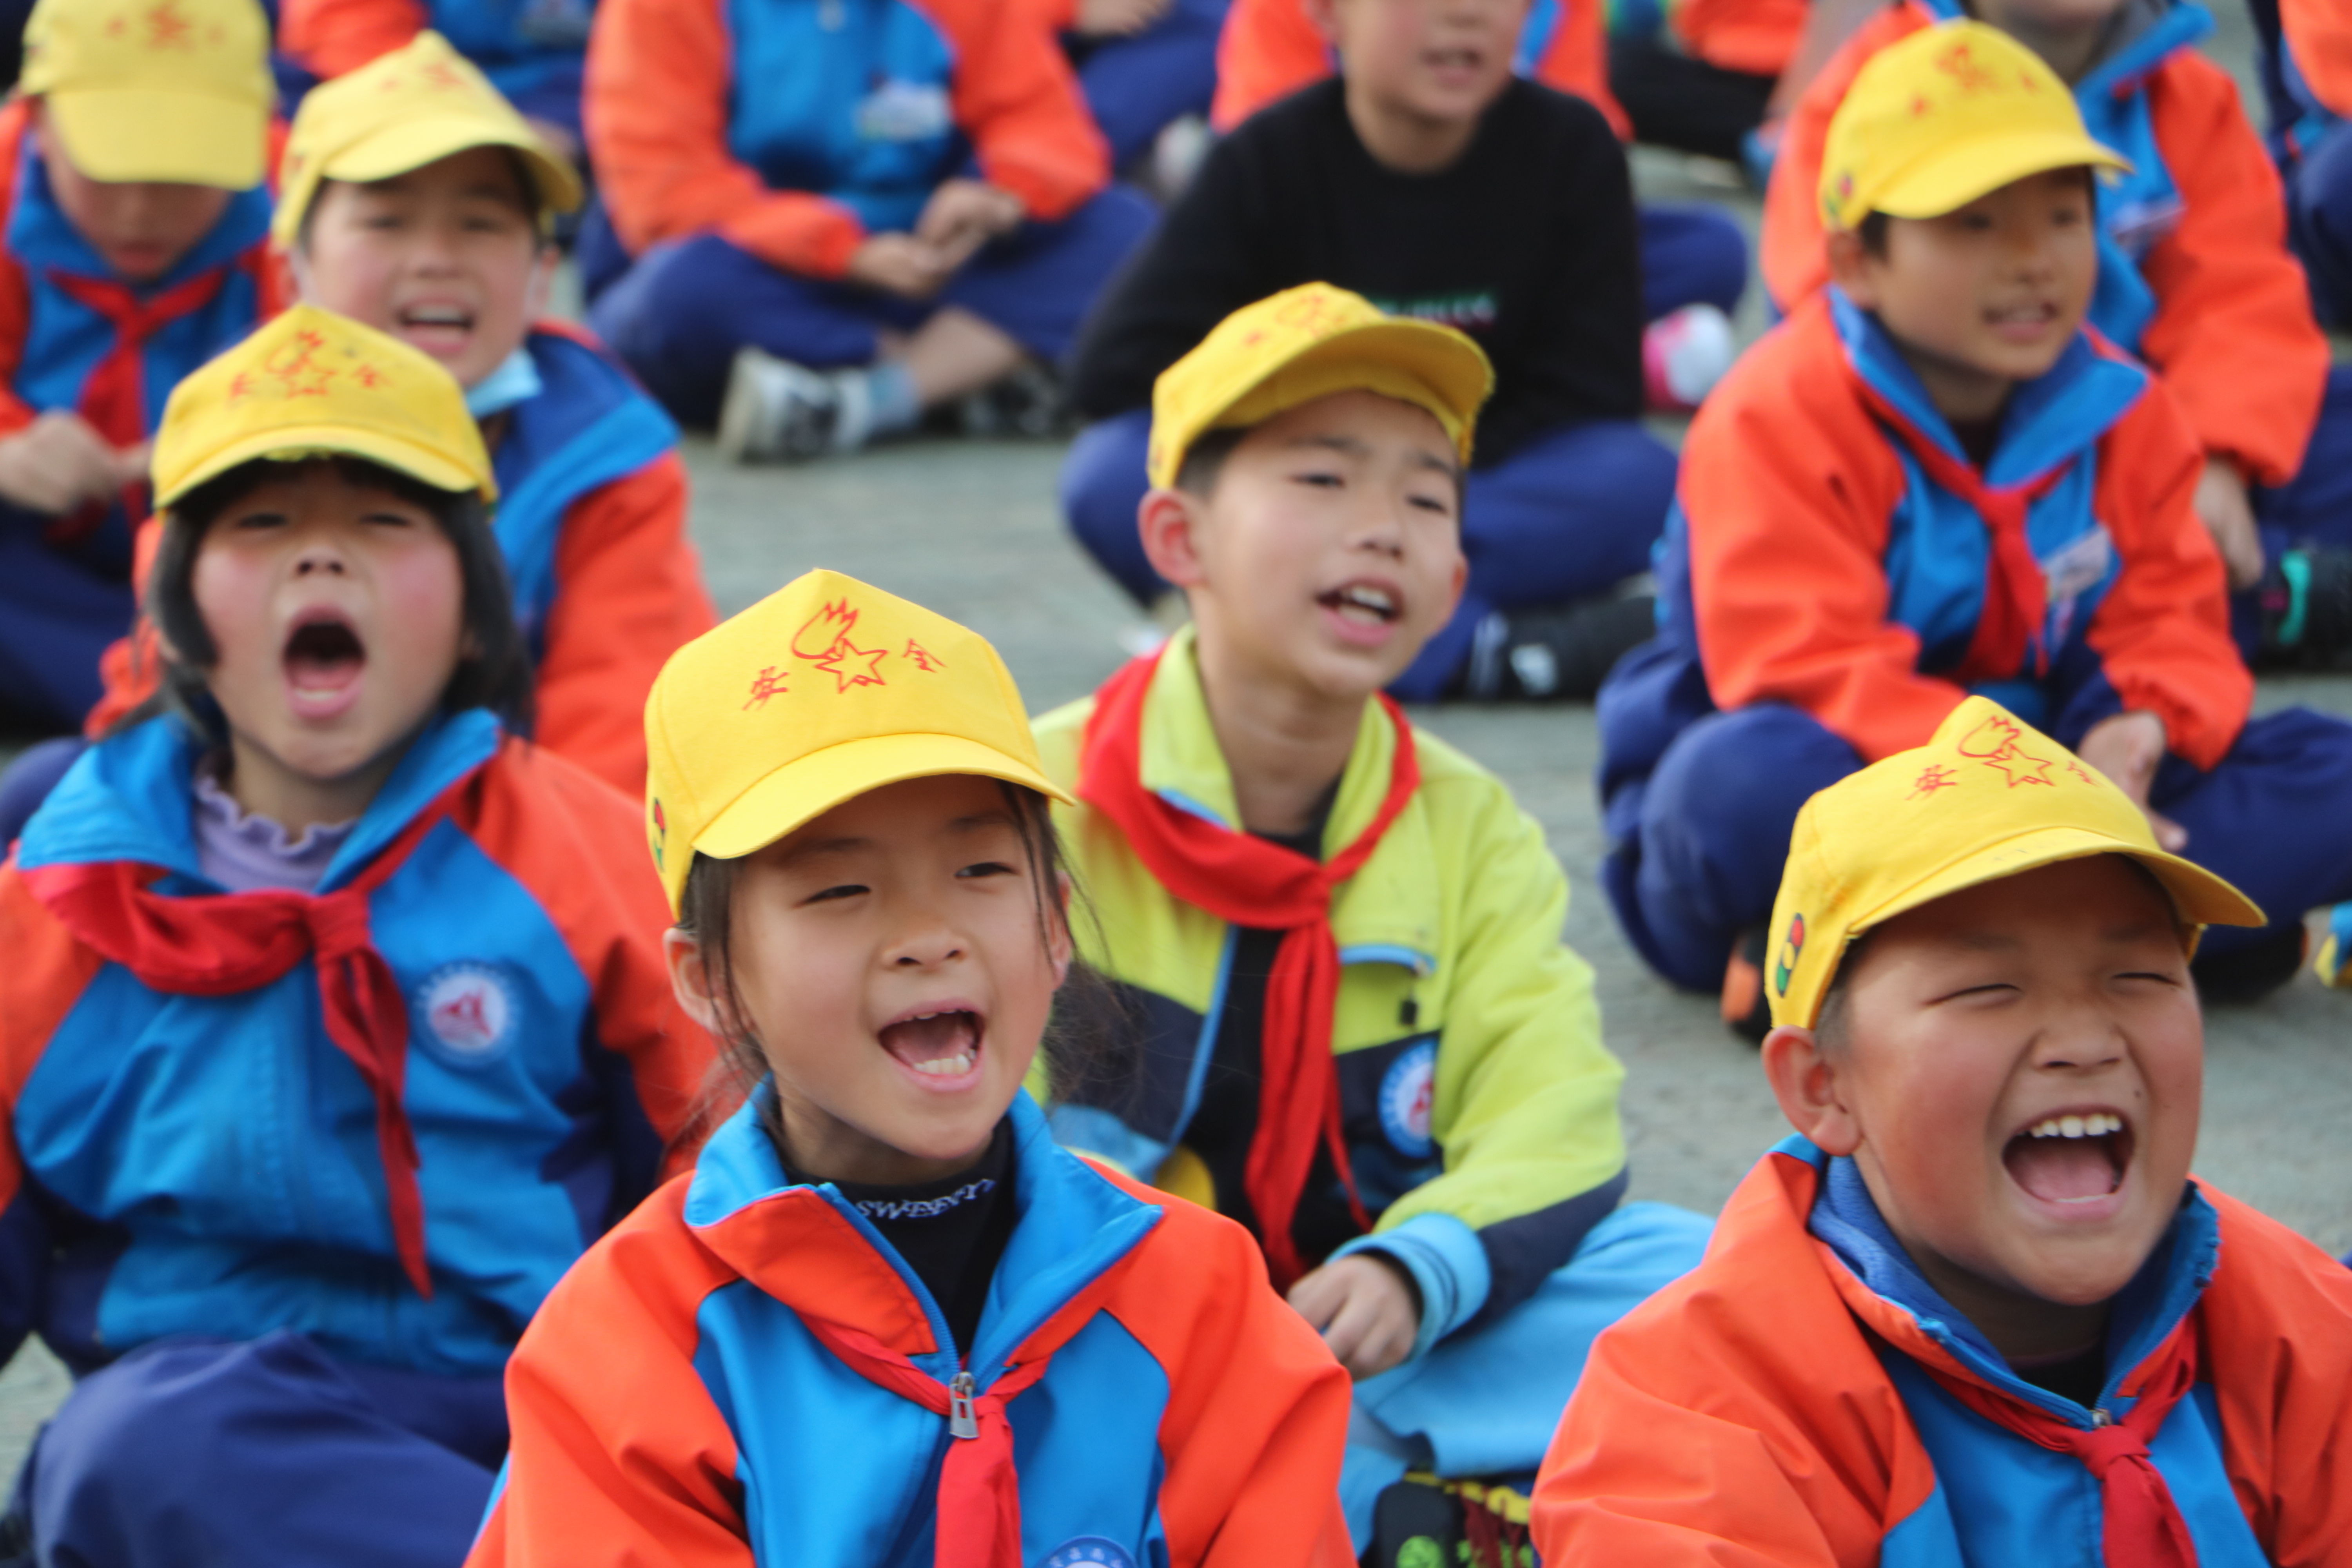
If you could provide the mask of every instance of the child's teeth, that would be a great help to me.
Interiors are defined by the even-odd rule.
[[[2047,1119],[2028,1129],[2029,1136],[2038,1138],[2063,1137],[2070,1139],[2104,1136],[2122,1131],[2124,1124],[2120,1117],[2106,1113],[2093,1113],[2087,1116],[2067,1116]]]
[[[917,1071],[934,1076],[957,1076],[970,1070],[973,1064],[973,1055],[968,1051],[961,1051],[950,1057],[913,1064]]]
[[[2061,1119],[2061,1131],[2063,1136],[2070,1139],[2079,1138],[2084,1135],[2084,1123],[2082,1118],[2074,1116],[2068,1116]]]

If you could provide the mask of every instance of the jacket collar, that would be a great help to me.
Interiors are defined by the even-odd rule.
[[[2212,14],[2194,0],[2130,0],[2116,21],[2102,52],[2074,89],[2078,100],[2089,100],[2126,95],[2135,89],[2138,81],[2176,52],[2193,46],[2214,29]],[[1958,0],[1913,0],[1937,23],[1959,19],[1968,14]]]
[[[1772,1152],[1775,1165],[1801,1165],[1804,1178],[1788,1183],[1789,1216],[1822,1243],[1836,1285],[1858,1317],[1907,1354],[1964,1375],[2082,1426],[2088,1422],[2082,1408],[2019,1377],[1977,1328],[1937,1291],[1891,1233],[1851,1159],[1833,1159],[1801,1137],[1790,1137]],[[2219,1215],[2191,1183],[2170,1226],[2137,1273],[2114,1300],[2107,1337],[2109,1365],[2102,1400],[2111,1399],[2128,1375],[2160,1347],[2196,1304],[2212,1278],[2219,1256]]]
[[[2013,389],[1984,479],[1996,488],[2025,484],[2094,447],[2143,395],[2150,380],[2145,369],[2106,351],[2087,329],[2069,343],[2049,372]],[[1831,284],[1827,291],[1832,323],[1852,374],[1876,393],[1913,431],[1959,462],[1970,462],[1948,422],[1930,401],[1923,384],[1879,321]]]
[[[941,1315],[897,1252],[832,1184],[791,1184],[766,1130],[764,1110],[773,1102],[772,1084],[764,1084],[712,1137],[699,1157],[685,1202],[685,1220],[734,1272],[799,1314],[863,1330],[942,1379],[958,1367],[953,1340]],[[983,1389],[1013,1357],[1134,1252],[1165,1211],[1131,1196],[1054,1142],[1044,1114],[1024,1089],[1007,1111],[1014,1127],[1014,1226],[992,1286],[971,1357],[971,1369]]]
[[[1438,936],[1428,912],[1435,908],[1440,883],[1426,817],[1417,798],[1393,822],[1368,860],[1336,894],[1330,918],[1343,962],[1399,962],[1425,973],[1434,966]],[[1186,625],[1172,637],[1145,700],[1139,769],[1144,786],[1176,806],[1235,831],[1242,830],[1232,776],[1210,721],[1199,671],[1195,629]],[[1382,705],[1367,700],[1353,749],[1343,771],[1325,834],[1325,854],[1353,841],[1373,821],[1386,795],[1396,752],[1396,733]]]
[[[206,750],[205,742],[182,720],[166,714],[103,741],[79,759],[27,824],[16,850],[22,866],[128,861],[162,868],[190,884],[165,891],[218,892],[200,873],[194,827],[194,770]],[[503,734],[494,715],[479,708],[434,721],[410,746],[322,877],[318,891],[327,893],[351,879],[442,793],[493,756]]]

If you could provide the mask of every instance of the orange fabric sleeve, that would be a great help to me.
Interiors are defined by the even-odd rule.
[[[1789,67],[1806,23],[1806,0],[1685,0],[1669,10],[1669,26],[1691,55],[1722,68],[1759,76],[1777,77]]]
[[[982,174],[989,183],[1017,195],[1032,216],[1049,221],[1061,219],[1105,187],[1110,179],[1109,149],[1084,100],[1068,61],[1045,17],[1035,12],[987,0],[921,0],[921,5],[950,37],[957,53],[950,91],[952,112],[972,144]]]
[[[403,46],[429,24],[425,7],[415,0],[283,0],[278,37],[279,47],[311,73],[326,79],[341,76]]]
[[[697,1113],[717,1056],[712,1040],[676,1003],[661,943],[673,921],[646,849],[639,805],[553,752],[510,737],[493,764],[483,771],[470,831],[495,861],[527,888],[550,916],[591,987],[597,1043],[629,1061],[640,1105],[668,1149],[666,1171],[691,1164],[693,1135],[704,1130]]]
[[[23,1089],[54,1034],[102,964],[96,953],[82,945],[43,907],[18,876],[13,852],[0,867],[0,952],[8,955],[5,976],[0,978],[0,1211],[15,1201],[23,1184],[21,1158],[14,1139],[14,1110]]]
[[[545,652],[536,674],[537,736],[540,742],[634,798],[645,788],[644,702],[661,667],[677,648],[716,625],[717,616],[701,580],[698,559],[687,535],[688,477],[673,451],[636,471],[579,497],[564,515],[555,559],[557,589],[545,629]]]
[[[1299,0],[1232,0],[1216,50],[1217,83],[1210,116],[1214,130],[1227,132],[1262,108],[1330,75],[1333,68],[1329,46],[1308,19]]]
[[[1697,642],[1711,697],[1725,710],[1765,700],[1785,701],[1808,712],[1872,762],[1923,743],[1966,693],[1954,682],[1916,673],[1919,645],[1912,630],[1888,618],[1889,593],[1883,564],[1891,512],[1902,495],[1902,469],[1888,442],[1845,382],[1825,300],[1818,297],[1755,347],[1701,409],[1685,441],[1678,494],[1687,530]]]
[[[1559,91],[1581,97],[1600,109],[1621,141],[1632,141],[1633,132],[1630,119],[1611,91],[1608,81],[1605,18],[1601,0],[1560,0],[1564,12],[1534,69],[1533,79]]]
[[[1832,54],[1789,114],[1768,187],[1758,246],[1759,269],[1772,302],[1783,312],[1793,314],[1797,306],[1828,282],[1823,230],[1819,210],[1819,188],[1829,122],[1860,69],[1875,53],[1927,24],[1925,15],[1911,5],[1899,5],[1875,16]]]
[[[2339,116],[2352,116],[2352,12],[2336,0],[2280,0],[2279,12],[2285,41],[2305,83],[2328,110]]]
[[[585,133],[609,215],[625,246],[635,253],[666,240],[712,230],[777,267],[817,278],[839,278],[866,234],[861,221],[845,205],[809,193],[771,190],[754,170],[732,157],[727,140],[732,50],[719,0],[602,0],[587,53],[583,106]]]
[[[664,1187],[578,1262],[551,1292],[508,1363],[506,1390],[511,1436],[503,1486],[467,1560],[468,1568],[633,1568],[656,1563],[680,1568],[749,1568],[755,1562],[745,1534],[734,1437],[693,1364],[700,1302],[736,1277],[697,1241],[682,1217],[688,1182],[683,1177]]]
[[[2222,1243],[2217,1272],[2199,1305],[2200,1372],[2213,1388],[2224,1435],[2225,1459],[2238,1501],[2271,1562],[2282,1568],[2315,1568],[2340,1563],[2352,1534],[2352,1270],[2274,1220],[2201,1184],[2200,1188],[2221,1215]]]
[[[1240,1226],[1097,1164],[1096,1170],[1134,1196],[1164,1208],[1164,1216],[1106,1309],[1166,1368],[1171,1388],[1159,1435],[1166,1471],[1158,1500],[1172,1568],[1256,1568],[1260,1563],[1347,1568],[1356,1561],[1336,1495],[1352,1397],[1347,1375],[1316,1333],[1272,1289],[1258,1246]]]
[[[2182,52],[2170,58],[2147,83],[2156,139],[2184,202],[2179,225],[2152,248],[2141,268],[2158,301],[2139,349],[2172,390],[2204,450],[2234,459],[2251,480],[2281,484],[2300,468],[2324,396],[2331,353],[2314,317],[2303,268],[2286,248],[2284,199],[2279,178],[2226,73],[2200,57]]]
[[[2202,456],[2165,382],[2151,382],[2147,394],[2101,443],[2095,509],[2123,561],[2123,567],[2086,629],[2086,637],[2126,709],[2151,710],[2165,721],[2168,749],[2203,769],[2212,768],[2233,745],[2251,710],[2254,682],[2230,635],[2226,575],[2218,550],[2191,506]]]

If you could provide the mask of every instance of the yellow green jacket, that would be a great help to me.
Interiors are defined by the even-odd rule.
[[[1334,1026],[1345,1142],[1375,1234],[1341,1250],[1377,1247],[1412,1271],[1424,1304],[1420,1351],[1471,1321],[1489,1320],[1531,1295],[1623,1193],[1625,1153],[1617,1102],[1623,1068],[1602,1044],[1591,967],[1560,942],[1569,887],[1539,829],[1493,775],[1426,731],[1414,730],[1422,783],[1365,864],[1337,893],[1330,916],[1343,967]],[[1090,910],[1076,921],[1081,954],[1126,993],[1129,1079],[1086,1083],[1060,1101],[1042,1084],[1058,1137],[1153,1180],[1181,1140],[1214,1047],[1235,931],[1161,888],[1107,817],[1084,805],[1057,810],[1057,823]],[[1139,767],[1144,785],[1180,807],[1238,826],[1233,783],[1209,720],[1188,628],[1162,658],[1145,706]],[[1326,854],[1354,840],[1372,819],[1390,780],[1396,734],[1383,708],[1369,701],[1326,828]],[[1046,713],[1034,725],[1048,775],[1073,787],[1091,698]]]

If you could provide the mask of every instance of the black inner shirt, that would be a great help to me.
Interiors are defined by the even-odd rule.
[[[2095,1407],[2104,1390],[2107,1369],[2106,1349],[2103,1341],[2080,1352],[2054,1361],[2011,1363],[2012,1370],[2024,1381],[2088,1408]]]
[[[1015,1217],[1013,1196],[1014,1150],[1010,1118],[1000,1121],[980,1162],[967,1171],[938,1181],[902,1186],[845,1182],[832,1184],[900,1255],[940,1308],[960,1356],[969,1356],[992,1279],[1008,1242]],[[786,1166],[789,1181],[813,1184]]]

